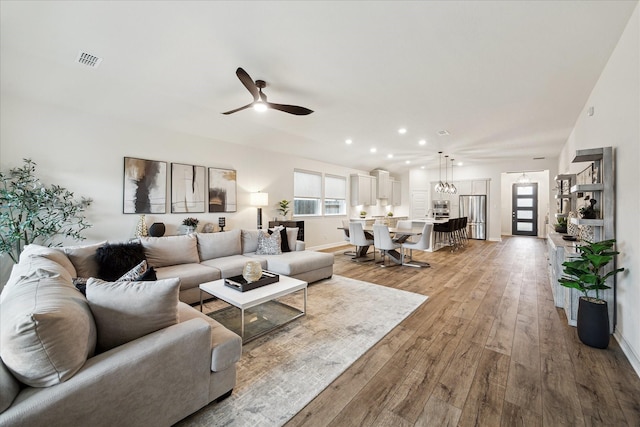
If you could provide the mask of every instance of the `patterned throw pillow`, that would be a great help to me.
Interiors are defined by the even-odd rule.
[[[258,244],[256,252],[256,255],[277,255],[282,254],[281,245],[281,236],[279,232],[270,235],[263,232],[259,232],[258,237]]]
[[[146,260],[144,260],[120,277],[114,281],[117,282],[130,281],[136,281],[146,272],[148,268]]]

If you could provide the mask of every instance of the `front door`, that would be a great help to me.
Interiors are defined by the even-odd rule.
[[[514,183],[512,190],[512,235],[518,235],[537,236],[538,232],[537,228],[538,218],[537,212],[538,208],[537,183]]]

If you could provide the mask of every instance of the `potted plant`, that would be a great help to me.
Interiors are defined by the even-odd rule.
[[[393,217],[393,212],[388,212],[387,215],[389,217]]]
[[[578,336],[583,343],[592,347],[604,349],[608,347],[609,339],[609,322],[607,302],[600,298],[600,290],[611,289],[606,283],[607,279],[624,270],[624,268],[618,268],[604,273],[605,268],[619,252],[614,250],[615,239],[598,242],[591,242],[585,241],[583,245],[577,247],[580,256],[563,263],[564,268],[563,275],[558,282],[563,286],[576,289],[585,294],[580,297],[577,316],[577,324]],[[595,291],[595,298],[589,296],[590,291]]]
[[[285,199],[284,199],[278,202],[278,211],[282,217],[283,220],[286,219],[290,209],[289,205],[289,201]]]
[[[54,238],[71,238],[77,240],[83,240],[82,231],[91,226],[83,215],[84,210],[92,203],[91,199],[83,198],[76,200],[73,193],[60,186],[43,184],[35,175],[36,163],[29,159],[24,159],[24,166],[11,169],[8,173],[0,172],[0,254],[7,254],[16,264],[24,246],[33,243],[50,246],[61,242],[54,242]]]
[[[182,225],[184,225],[187,229],[187,234],[195,231],[198,225],[199,221],[197,218],[190,217],[183,219]]]
[[[364,219],[366,217],[367,213],[366,211],[360,211],[360,218]]]
[[[554,226],[555,231],[559,233],[567,233],[567,218],[565,217],[557,217],[557,222]]]
[[[595,208],[595,204],[598,202],[594,199],[589,198],[589,196],[586,196],[584,200],[588,200],[589,204],[584,206],[579,209],[580,216],[584,219],[596,219],[598,215],[598,211]]]

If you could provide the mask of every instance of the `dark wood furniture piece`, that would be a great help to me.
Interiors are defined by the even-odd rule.
[[[268,227],[271,228],[281,225],[289,228],[293,228],[297,227],[298,231],[297,240],[304,241],[304,221],[299,221],[287,220],[285,221],[269,221]]]

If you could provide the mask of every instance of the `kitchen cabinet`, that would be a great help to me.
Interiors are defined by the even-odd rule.
[[[391,183],[390,176],[388,171],[376,169],[370,173],[373,177],[375,177],[377,182],[376,189],[376,199],[390,199],[391,194]]]
[[[391,205],[394,206],[399,206],[402,204],[401,201],[401,194],[402,190],[401,181],[395,180],[396,179],[391,179]]]
[[[376,205],[376,199],[375,195],[376,185],[376,178],[369,175],[352,174],[350,177],[350,194],[351,206],[367,206]]]

